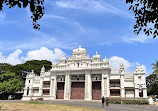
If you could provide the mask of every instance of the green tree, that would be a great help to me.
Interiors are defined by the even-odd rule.
[[[152,63],[153,67],[151,68],[155,70],[154,71],[153,73],[158,74],[158,61],[156,59],[156,63]]]
[[[12,65],[11,65],[7,63],[0,63],[0,74],[5,73],[7,71],[11,70],[12,69]]]
[[[156,63],[151,64],[153,65],[152,69],[154,69],[153,73],[147,77],[146,76],[147,87],[148,91],[147,89],[148,95],[158,95],[158,61],[156,61]]]
[[[14,73],[12,73],[8,71],[6,72],[5,73],[0,75],[0,91],[3,93],[14,93],[18,91],[22,90],[23,86],[23,81],[20,76],[19,76]]]
[[[43,66],[44,64],[46,71],[47,71],[51,69],[51,67],[52,63],[50,61],[44,60],[29,60],[31,61],[27,61],[23,64],[21,64],[14,66],[13,70],[14,69],[13,73],[14,72],[21,74],[20,73],[22,74],[22,72],[25,76],[25,72],[31,72],[33,69],[34,71],[38,76],[40,73],[41,69]]]
[[[158,30],[157,32],[158,28],[158,1],[156,0],[126,0],[126,3],[130,3],[131,5],[129,9],[129,10],[133,10],[134,14],[135,12],[136,24],[134,26],[134,32],[137,34],[139,34],[141,30],[143,30],[145,34],[149,36],[149,35],[153,35],[153,39],[154,38],[158,36]],[[155,26],[153,27],[149,27],[150,22],[151,23]]]
[[[12,7],[18,6],[20,8],[26,8],[28,5],[30,8],[31,13],[32,11],[32,15],[31,17],[33,21],[33,25],[34,27],[32,28],[36,29],[40,29],[40,25],[36,22],[43,17],[44,13],[44,8],[43,3],[44,5],[44,0],[0,0],[0,11],[3,10],[3,6],[4,4],[8,6],[10,7],[8,8],[14,8]]]

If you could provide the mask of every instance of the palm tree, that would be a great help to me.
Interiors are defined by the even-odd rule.
[[[152,63],[153,66],[152,69],[155,69],[153,73],[154,74],[158,74],[158,61],[156,59],[156,63]]]

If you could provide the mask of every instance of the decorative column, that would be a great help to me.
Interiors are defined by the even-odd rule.
[[[139,89],[137,88],[135,88],[135,97],[139,97]]]
[[[108,74],[104,73],[102,75],[102,84],[101,82],[102,87],[101,88],[102,96],[107,97],[109,97],[110,96],[109,91],[109,79]]]
[[[143,98],[147,98],[147,89],[145,89],[147,88],[143,89]]]
[[[125,91],[124,84],[125,84],[124,79],[124,75],[125,71],[124,68],[124,64],[122,62],[120,65],[120,78],[121,92],[121,97],[123,97],[124,99],[125,95]]]
[[[45,71],[45,69],[44,64],[42,68],[41,67],[40,77],[40,81],[39,92],[39,96],[43,96],[43,83]]]
[[[71,83],[70,76],[70,72],[66,72],[65,78],[65,82],[64,93],[64,98],[65,100],[69,100],[70,98],[70,93],[71,89],[70,84]]]
[[[56,97],[55,93],[56,91],[56,86],[55,88],[56,84],[56,76],[54,75],[52,75],[50,81],[50,97],[51,95],[50,99],[55,99]]]
[[[86,71],[85,74],[85,100],[91,100],[92,98],[92,84],[90,71]]]
[[[43,85],[43,79],[44,81],[43,76],[40,76],[40,81],[39,92],[39,96],[43,96],[43,89],[42,91]]]

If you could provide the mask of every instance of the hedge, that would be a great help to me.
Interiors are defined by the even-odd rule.
[[[149,101],[147,100],[129,100],[123,99],[123,104],[136,104],[140,105],[145,104],[149,104]],[[121,98],[109,98],[109,103],[116,104],[121,104]]]

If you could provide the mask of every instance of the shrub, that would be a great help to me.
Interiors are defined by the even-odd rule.
[[[38,100],[43,101],[43,98],[39,98],[35,99]]]
[[[145,104],[149,104],[149,101],[147,100],[129,100],[123,99],[123,104],[136,104],[140,105]],[[121,104],[121,98],[109,98],[109,103],[116,104]]]
[[[123,103],[126,104],[136,104],[140,105],[145,104],[149,104],[149,101],[147,100],[123,100]]]
[[[121,98],[109,98],[109,103],[117,104],[121,104]]]

